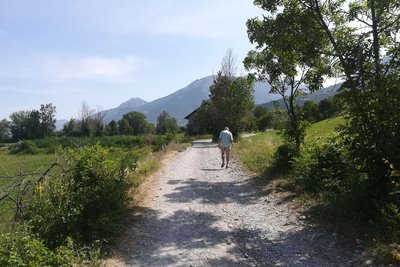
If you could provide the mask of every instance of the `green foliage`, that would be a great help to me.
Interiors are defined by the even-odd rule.
[[[25,139],[29,139],[40,138],[54,134],[55,126],[55,118],[56,108],[51,104],[41,105],[40,111],[35,110],[29,111],[21,111],[15,112],[10,115],[11,122],[10,123],[10,130],[13,140]]]
[[[283,137],[288,143],[295,143],[298,151],[300,148],[300,144],[304,142],[307,127],[309,126],[309,123],[306,121],[298,119],[294,120],[286,121],[286,125],[282,131]]]
[[[301,109],[303,118],[309,122],[311,123],[316,122],[320,120],[320,116],[318,106],[319,105],[312,101],[309,101],[309,100],[305,102]]]
[[[207,129],[207,132],[212,134],[214,139],[216,139],[223,128],[228,126],[235,139],[237,138],[239,133],[250,117],[252,109],[254,105],[253,92],[253,84],[252,80],[241,78],[230,78],[221,72],[219,72],[216,77],[213,84],[210,88],[210,99],[207,101],[203,101],[198,113],[197,120],[203,129]]]
[[[253,88],[254,84],[252,79],[239,78],[235,77],[235,60],[230,49],[221,64],[221,69],[215,77],[213,83],[210,88],[209,100],[203,101],[196,115],[196,124],[200,126],[200,133],[207,133],[212,134],[215,141],[218,138],[220,131],[228,126],[235,139],[240,131],[249,126],[248,122],[252,115],[252,111],[254,104]]]
[[[61,246],[55,252],[46,247],[41,240],[35,237],[26,231],[17,231],[12,233],[4,233],[0,234],[0,266],[9,267],[41,266],[74,266],[74,252],[71,241],[65,246]]]
[[[324,191],[340,192],[344,187],[344,179],[348,178],[354,171],[354,166],[351,165],[348,157],[345,152],[343,145],[331,139],[330,141],[320,144],[315,143],[304,147],[301,154],[294,158],[293,170],[292,175],[295,184],[305,191],[313,193]]]
[[[5,119],[4,119],[0,121],[0,141],[5,141],[9,139],[10,137],[10,123]]]
[[[22,141],[20,141],[13,145],[9,147],[10,153],[13,154],[37,154],[38,152],[37,148],[34,142],[26,140]]]
[[[274,124],[274,114],[272,110],[269,110],[261,106],[257,106],[254,111],[254,116],[256,120],[256,122],[257,130],[262,131],[263,131],[269,128],[273,128]]]
[[[322,86],[323,78],[330,75],[332,70],[329,65],[330,58],[320,56],[318,51],[327,50],[328,40],[321,28],[312,18],[312,14],[300,8],[300,3],[295,1],[287,1],[283,3],[285,8],[281,9],[280,12],[273,13],[260,19],[256,18],[248,20],[247,26],[250,42],[256,45],[256,49],[249,52],[244,61],[246,69],[252,71],[251,76],[255,77],[259,80],[266,80],[271,86],[271,93],[275,93],[281,95],[285,104],[289,120],[285,129],[287,140],[290,142],[295,141],[298,150],[304,138],[305,125],[302,121],[301,115],[295,105],[296,98],[305,92],[304,84],[308,85],[308,90],[313,91],[320,89]],[[273,5],[264,5],[265,1],[256,1],[255,4],[268,9]],[[279,5],[276,1],[275,5]]]
[[[53,248],[63,244],[68,236],[81,243],[89,244],[97,240],[110,239],[118,228],[118,219],[126,204],[128,185],[124,169],[118,162],[109,160],[105,149],[95,144],[95,146],[75,149],[65,149],[62,154],[59,163],[62,168],[57,176],[38,185],[35,197],[30,208],[29,217],[33,231],[49,246]],[[122,161],[125,165],[130,162]]]
[[[178,126],[175,118],[171,117],[166,111],[162,111],[164,112],[161,112],[157,119],[156,129],[156,133],[158,134],[162,134],[173,133],[178,131]]]
[[[292,168],[292,161],[294,157],[298,155],[299,151],[295,143],[285,143],[281,145],[277,148],[277,149],[273,156],[273,159],[270,166],[270,170],[274,173],[278,173],[283,174],[288,173]]]
[[[151,133],[153,129],[150,124],[150,123],[147,122],[145,114],[135,111],[128,113],[124,114],[122,120],[123,121],[120,125],[120,127],[123,127],[122,133],[125,134],[140,135],[144,134]]]
[[[349,122],[348,126],[343,130],[343,137],[354,160],[368,176],[368,186],[373,198],[378,199],[394,190],[390,177],[387,174],[387,167],[382,159],[386,159],[396,166],[400,165],[400,115],[400,78],[398,74],[389,76],[385,80],[381,80],[379,87],[375,88],[372,83],[362,91],[350,94],[356,94],[356,98],[350,97],[347,100],[349,112],[346,117]]]

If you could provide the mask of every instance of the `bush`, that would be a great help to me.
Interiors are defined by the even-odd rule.
[[[53,266],[73,266],[74,262],[74,252],[71,242],[66,246],[62,246],[55,251],[50,250],[44,245],[42,241],[25,231],[19,231],[11,233],[4,233],[0,234],[0,266]]]
[[[38,152],[37,148],[33,142],[24,140],[22,141],[20,141],[13,145],[9,147],[11,155],[12,154],[37,154]]]
[[[293,179],[297,185],[301,186],[303,190],[310,192],[318,192],[322,190],[326,191],[337,192],[344,190],[344,180],[352,174],[355,167],[351,165],[346,154],[346,151],[340,143],[331,140],[321,145],[314,143],[310,146],[304,147],[301,154],[294,158],[293,171],[292,173]]]
[[[106,240],[112,237],[118,228],[118,222],[119,216],[126,206],[128,198],[127,194],[128,190],[125,167],[129,166],[133,167],[136,165],[126,160],[119,162],[108,160],[107,150],[96,145],[77,149],[64,149],[59,159],[59,163],[62,168],[56,177],[50,179],[38,185],[34,199],[29,212],[29,218],[31,222],[33,231],[37,233],[39,237],[43,239],[46,245],[54,248],[65,242],[66,238],[70,236],[79,243],[90,244],[97,240]]]
[[[280,146],[279,146],[273,157],[271,165],[271,171],[274,173],[279,173],[284,174],[289,172],[292,168],[292,161],[295,156],[298,155],[299,151],[294,143],[286,143]]]

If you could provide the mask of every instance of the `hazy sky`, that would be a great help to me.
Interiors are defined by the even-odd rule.
[[[53,103],[57,108],[57,119],[77,118],[83,99],[90,107],[106,109],[113,108],[133,97],[138,97],[150,101],[167,95],[186,86],[196,79],[216,73],[227,50],[231,47],[239,63],[253,46],[248,41],[245,24],[247,19],[260,15],[262,11],[254,6],[252,0],[44,0],[0,0],[0,119],[8,118],[13,111],[39,109],[40,104]]]

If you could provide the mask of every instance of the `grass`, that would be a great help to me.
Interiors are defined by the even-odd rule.
[[[306,141],[307,142],[314,141],[315,139],[327,137],[331,135],[335,132],[337,131],[337,129],[338,125],[346,123],[343,117],[342,116],[338,116],[333,118],[327,119],[313,124],[307,129],[305,142]]]
[[[239,140],[239,142],[234,145],[233,149],[234,153],[238,156],[245,169],[251,172],[259,173],[263,172],[270,163],[272,159],[274,153],[279,145],[282,144],[282,138],[279,136],[277,131],[267,131],[251,137],[247,138],[243,138]]]
[[[55,161],[55,154],[46,154],[24,155],[13,155],[8,153],[8,151],[0,151],[0,177],[11,176],[22,173],[26,174],[27,173],[39,173],[44,172],[51,163]]]
[[[269,165],[276,150],[283,142],[283,141],[277,130],[264,132],[248,138],[241,138],[238,143],[234,145],[234,152],[238,157],[245,169],[251,172],[260,173],[264,172]],[[337,117],[318,122],[311,125],[307,130],[305,142],[310,142],[323,141],[325,137],[332,135],[336,130],[337,126],[345,122],[343,117]]]

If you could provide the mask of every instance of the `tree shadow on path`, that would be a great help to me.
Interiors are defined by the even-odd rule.
[[[262,226],[269,224],[252,224],[252,214],[246,211],[254,211],[253,205],[262,215],[268,207],[265,201],[274,192],[271,188],[258,186],[261,180],[235,178],[230,181],[219,181],[200,179],[202,177],[172,177],[167,183],[174,186],[174,191],[163,196],[167,202],[173,205],[179,204],[183,208],[169,212],[158,208],[136,207],[127,219],[132,228],[122,238],[118,254],[128,266],[306,266],[353,266],[351,251],[337,239],[322,233],[314,226],[305,224],[300,227],[286,227],[283,223],[278,230]],[[223,209],[224,203],[242,214],[230,214],[235,217],[225,216]],[[218,174],[217,170],[202,169],[202,175],[211,175]],[[208,149],[209,143],[199,144],[198,148]],[[191,209],[190,205],[205,206],[201,208]],[[240,215],[248,218],[242,221],[236,218]],[[273,212],[280,207],[274,207]]]

